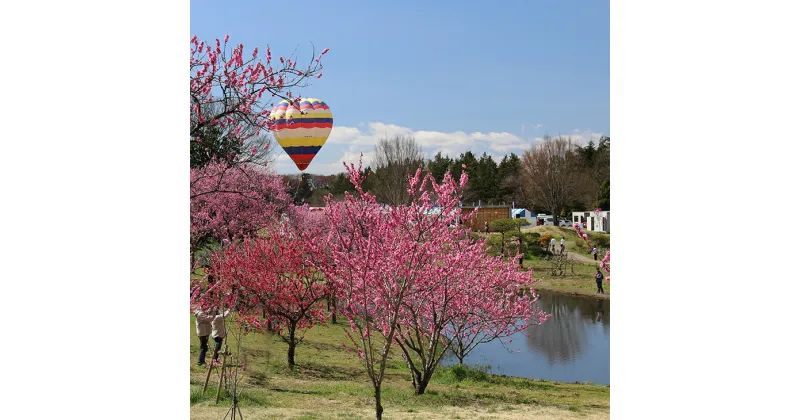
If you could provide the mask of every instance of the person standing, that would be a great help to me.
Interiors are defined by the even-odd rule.
[[[562,255],[565,249],[565,238],[563,235],[560,242],[561,252]]]
[[[599,267],[596,268],[596,273],[595,277],[597,286],[597,293],[604,294],[602,283],[604,277]]]
[[[211,334],[215,343],[214,349],[213,351],[212,360],[217,360],[223,341],[226,336],[225,321],[225,317],[230,313],[230,309],[224,312],[225,313],[215,315],[211,322],[212,330]]]
[[[196,331],[200,341],[200,350],[197,365],[201,366],[205,364],[205,357],[208,350],[208,340],[212,330],[211,322],[214,317],[207,314],[200,310],[194,312],[196,324]]]
[[[551,238],[550,244],[551,250],[554,254],[555,252],[555,248],[556,242],[555,238]]]
[[[593,247],[591,251],[591,253],[593,256],[595,261],[597,261],[598,249],[595,247]]]
[[[485,222],[485,226],[484,229],[486,234],[488,235],[489,233],[489,226],[488,222],[489,221]]]

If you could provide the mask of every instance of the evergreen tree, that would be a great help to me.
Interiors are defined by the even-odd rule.
[[[484,203],[491,204],[497,203],[498,199],[497,195],[499,187],[498,178],[498,169],[497,164],[491,156],[484,152],[479,159],[475,173],[475,186],[480,198]]]
[[[477,177],[478,161],[470,150],[461,154],[454,164],[453,177],[460,177],[462,170],[461,164],[466,165],[466,170],[469,175],[468,183],[463,195],[463,199],[464,203],[472,203],[473,201],[477,204],[482,198],[477,185],[478,184]]]
[[[353,184],[349,180],[344,172],[343,172],[336,175],[330,186],[330,192],[335,196],[343,195],[347,191],[355,191]]]
[[[453,160],[448,156],[443,157],[440,151],[435,155],[433,159],[428,162],[428,168],[434,177],[437,183],[441,183],[445,173],[448,169],[452,169],[454,164]]]

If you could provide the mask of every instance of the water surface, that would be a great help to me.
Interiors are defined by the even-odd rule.
[[[511,337],[512,341],[507,347],[519,353],[509,353],[498,339],[478,346],[464,360],[467,365],[488,365],[492,373],[537,379],[543,379],[565,382],[588,382],[607,385],[610,381],[610,301],[606,299],[572,296],[540,291],[541,296],[536,305],[553,316],[541,326],[530,326],[525,333],[518,333]],[[449,358],[443,363],[448,365],[458,362],[453,358]]]

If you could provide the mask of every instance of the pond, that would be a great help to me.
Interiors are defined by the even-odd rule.
[[[465,358],[465,363],[471,365],[489,365],[489,372],[512,376],[566,382],[588,382],[605,385],[610,384],[610,300],[559,294],[540,290],[541,296],[535,305],[553,316],[541,326],[530,326],[525,333],[521,332],[510,337],[513,341],[506,346],[517,353],[509,353],[498,340],[479,345]],[[449,365],[457,362],[456,358],[447,358],[443,363]]]

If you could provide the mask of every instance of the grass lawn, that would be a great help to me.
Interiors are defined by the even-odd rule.
[[[556,291],[563,293],[581,295],[589,295],[595,297],[609,298],[611,285],[606,281],[603,282],[604,295],[600,295],[596,294],[597,288],[595,279],[596,265],[589,263],[575,263],[573,275],[568,268],[567,273],[563,276],[553,276],[546,270],[547,264],[537,258],[531,260],[527,259],[523,261],[524,268],[533,267],[534,270],[533,277],[542,280],[535,283],[534,288],[540,290]],[[604,276],[608,278],[608,273],[603,271]]]
[[[525,268],[533,267],[534,271],[534,278],[542,280],[535,285],[535,289],[554,291],[569,294],[608,298],[610,297],[610,282],[603,282],[604,295],[596,295],[597,286],[594,278],[599,261],[595,262],[585,242],[577,234],[573,228],[546,226],[537,226],[522,229],[523,232],[535,232],[541,235],[550,234],[559,243],[562,236],[565,237],[566,251],[579,261],[574,265],[574,273],[568,268],[564,276],[551,276],[547,269],[548,265],[542,258],[535,256],[529,256],[522,262]],[[590,239],[595,241],[599,238],[604,237],[608,240],[608,235],[595,232],[589,232]],[[493,237],[493,243],[500,244],[500,233],[490,233]],[[602,271],[605,277],[610,276],[606,272]]]
[[[253,334],[244,337],[242,345],[245,360],[244,385],[240,395],[240,405],[245,419],[375,419],[373,391],[363,366],[357,356],[340,348],[348,340],[340,325],[316,326],[307,332],[305,340],[298,345],[296,356],[298,367],[293,371],[288,368],[286,361],[287,346],[277,336]],[[507,419],[511,418],[574,419],[608,419],[610,387],[590,384],[569,384],[492,375],[480,369],[455,367],[447,369],[440,367],[424,395],[415,397],[406,365],[393,347],[382,392],[385,419]],[[207,391],[203,395],[202,388],[207,369],[195,366],[199,345],[195,332],[194,321],[190,318],[191,358],[190,398],[192,419],[221,419],[231,403],[230,396],[225,396],[218,405],[214,404],[217,379],[213,374]],[[229,345],[235,345],[232,336]]]

